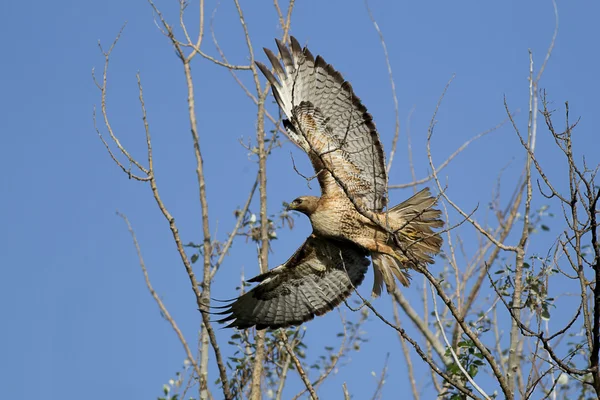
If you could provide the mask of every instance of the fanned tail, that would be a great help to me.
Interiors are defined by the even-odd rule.
[[[397,236],[402,246],[397,251],[399,256],[406,259],[406,267],[415,268],[417,264],[429,264],[433,263],[433,256],[439,253],[443,241],[440,235],[433,231],[434,229],[443,227],[444,223],[440,218],[441,211],[433,208],[437,202],[437,198],[431,195],[429,188],[425,188],[413,196],[402,203],[392,208],[388,212],[391,220],[399,221],[399,225],[397,228]]]
[[[406,270],[409,268],[416,269],[420,266],[425,266],[434,262],[433,257],[440,252],[443,240],[433,229],[443,227],[444,223],[440,218],[441,211],[433,208],[437,202],[437,198],[431,195],[429,188],[425,188],[407,200],[389,209],[387,217],[390,223],[397,231],[396,236],[401,245],[396,247],[396,257],[381,253],[372,253],[375,276],[373,291],[373,295],[380,295],[383,283],[386,284],[388,292],[392,292],[396,286],[394,275],[405,287],[410,285],[410,276]]]

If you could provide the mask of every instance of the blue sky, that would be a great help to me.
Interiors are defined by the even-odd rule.
[[[165,222],[155,205],[148,186],[130,180],[112,163],[92,127],[92,108],[101,98],[91,79],[91,68],[104,65],[96,40],[109,45],[125,20],[129,23],[113,55],[109,80],[109,111],[114,129],[131,152],[143,160],[145,147],[134,73],[141,71],[155,152],[157,178],[166,204],[178,223],[184,242],[200,240],[201,228],[182,68],[169,43],[154,26],[152,10],[145,2],[107,0],[103,2],[57,0],[53,2],[2,2],[0,36],[4,55],[0,64],[0,181],[3,222],[0,228],[0,298],[4,327],[1,331],[0,392],[5,398],[156,398],[162,385],[181,367],[185,355],[170,327],[161,317],[145,287],[131,239],[116,210],[126,213],[135,229],[155,287],[192,343],[200,318]],[[406,160],[406,119],[414,107],[411,126],[418,178],[428,173],[424,144],[427,127],[439,95],[452,74],[457,74],[440,109],[432,152],[439,164],[468,138],[505,120],[502,96],[506,96],[521,128],[525,131],[528,94],[528,49],[532,49],[537,67],[541,64],[555,27],[551,1],[372,2],[371,9],[386,39],[397,86],[401,127],[399,147],[389,183],[403,183],[411,180]],[[200,131],[205,160],[212,229],[223,240],[234,225],[233,210],[244,203],[257,169],[237,140],[254,137],[255,108],[226,71],[199,58],[193,63]],[[362,2],[298,1],[292,19],[292,34],[344,74],[372,113],[387,152],[394,132],[394,108],[381,46]],[[582,116],[574,143],[593,165],[598,163],[595,117],[599,106],[598,3],[590,0],[558,3],[560,24],[556,47],[541,83],[558,109],[569,99],[573,116]],[[508,191],[518,175],[524,155],[512,130],[506,125],[470,147],[441,174],[449,183],[449,195],[467,210],[482,204],[477,216],[483,219],[499,170],[510,163],[503,182]],[[370,371],[380,371],[388,350],[392,374],[383,390],[385,399],[406,388],[404,363],[396,336],[373,318],[364,327],[370,339],[321,391],[323,398],[340,398],[344,380],[358,399],[371,395],[376,385]],[[303,179],[294,173],[289,155],[292,150],[301,169],[309,171],[307,162],[288,141],[269,159],[269,212],[279,212],[281,204],[309,191]],[[232,298],[242,270],[248,276],[258,272],[254,245],[238,240],[214,282],[214,297]],[[266,60],[259,48],[274,45],[273,37],[281,36],[272,2],[242,2],[258,59]],[[215,19],[216,34],[231,63],[247,64],[247,52],[233,3],[223,0]],[[281,231],[271,254],[271,267],[284,261],[311,231],[307,220],[298,217],[294,231]],[[559,188],[566,188],[564,167],[550,137],[540,128],[537,153]],[[335,312],[308,324],[308,343],[317,350],[335,342],[339,319]],[[175,1],[159,1],[158,5],[175,24],[178,11]],[[391,192],[392,203],[400,202],[411,193],[407,190]],[[405,292],[417,304],[421,292],[417,284]],[[390,316],[389,299],[385,296],[375,304]],[[195,2],[188,13],[189,26],[195,26]],[[426,382],[426,369],[415,359],[419,376]],[[555,232],[539,238],[542,247],[553,240]],[[207,34],[206,52],[217,55]],[[372,278],[370,273],[362,292],[367,293]],[[291,388],[300,387],[294,376]],[[216,4],[207,1],[209,13]],[[230,332],[219,331],[221,340]]]

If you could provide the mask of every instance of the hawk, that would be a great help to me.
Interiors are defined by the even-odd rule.
[[[276,39],[283,66],[271,50],[264,49],[273,68],[274,74],[261,62],[256,63],[272,87],[274,98],[287,118],[283,122],[289,139],[306,152],[314,168],[321,190],[321,196],[300,196],[287,207],[307,215],[314,231],[296,252],[283,264],[248,281],[259,284],[224,307],[222,322],[231,322],[228,326],[243,329],[254,326],[258,329],[283,327],[297,325],[329,311],[338,305],[363,281],[371,257],[374,271],[373,295],[380,295],[384,282],[389,293],[396,288],[396,280],[407,287],[410,283],[407,269],[417,269],[433,262],[432,256],[440,251],[442,240],[433,230],[443,226],[440,210],[434,209],[437,199],[424,189],[402,203],[384,211],[387,199],[387,177],[384,152],[371,115],[354,92],[350,83],[320,56],[314,57],[307,48],[302,48],[293,36],[289,48]]]

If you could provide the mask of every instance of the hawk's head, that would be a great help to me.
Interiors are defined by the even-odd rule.
[[[294,210],[305,214],[309,217],[317,208],[319,198],[314,196],[302,196],[297,198],[288,205],[287,210]]]

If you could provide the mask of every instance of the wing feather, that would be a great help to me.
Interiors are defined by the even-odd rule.
[[[277,57],[270,49],[266,48],[264,48],[264,50],[271,63],[272,64],[277,75],[281,76],[285,76],[286,74],[279,61]]]
[[[229,304],[221,314],[227,315],[218,322],[231,322],[228,326],[243,329],[255,326],[259,329],[284,327],[301,323],[313,319],[315,315],[321,315],[331,310],[348,297],[352,290],[362,282],[369,263],[366,252],[353,244],[310,236],[291,258],[282,265],[250,280],[260,282],[258,285]]]
[[[279,87],[280,85],[276,78],[275,77],[268,68],[267,66],[260,62],[256,62],[256,64],[260,70],[267,79],[269,83],[275,87]]]
[[[323,169],[331,171],[336,178],[344,182],[349,178],[362,183],[352,186],[350,194],[368,208],[378,212],[385,206],[387,199],[387,178],[383,148],[372,117],[354,92],[351,84],[337,71],[320,56],[314,57],[307,48],[302,49],[298,41],[292,36],[289,48],[276,39],[283,65],[278,61],[274,53],[265,49],[266,54],[274,68],[275,76],[259,63],[259,67],[271,84],[276,101],[289,120],[286,130],[291,141],[308,153],[316,173],[321,173]],[[323,186],[324,181],[320,180],[323,195],[340,189],[331,185]],[[275,78],[279,79],[276,85],[272,82]],[[314,121],[315,116],[319,117],[318,121]]]

